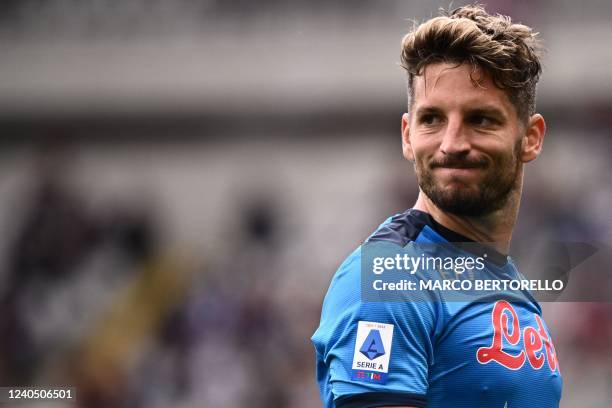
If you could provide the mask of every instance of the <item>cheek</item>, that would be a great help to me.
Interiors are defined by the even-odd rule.
[[[438,145],[429,141],[422,140],[421,138],[413,138],[411,145],[411,154],[413,157],[413,161],[418,162],[425,162],[435,155],[438,149]]]
[[[507,146],[503,153],[500,153],[500,156],[506,166],[512,167],[516,162],[520,161],[522,146],[521,140],[519,138],[518,142],[510,146]]]
[[[520,158],[521,146],[521,138],[516,142],[513,137],[508,136],[508,139],[503,140],[498,140],[484,141],[484,143],[473,144],[472,147],[474,151],[487,156],[493,160],[493,164],[499,166],[507,166],[513,163]]]
[[[426,157],[422,151],[417,149],[413,146],[410,153],[410,158],[409,160],[419,167],[421,167],[424,165],[422,164],[426,162],[425,156]]]

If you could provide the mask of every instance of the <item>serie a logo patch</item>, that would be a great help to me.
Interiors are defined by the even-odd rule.
[[[386,383],[389,367],[394,326],[391,324],[363,321],[358,322],[356,341],[354,351],[351,380],[377,383],[382,384]]]

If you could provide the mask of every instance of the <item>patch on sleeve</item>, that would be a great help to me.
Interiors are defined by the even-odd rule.
[[[351,380],[362,381],[380,384],[385,384],[387,379],[389,367],[394,326],[391,324],[387,324],[375,322],[359,321],[357,331],[356,341],[353,360]]]

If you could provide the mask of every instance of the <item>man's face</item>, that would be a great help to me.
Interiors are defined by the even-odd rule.
[[[421,189],[438,208],[457,215],[479,216],[488,214],[503,207],[514,190],[520,187],[522,175],[522,143],[525,131],[519,122],[516,111],[504,91],[495,86],[489,76],[467,64],[436,63],[426,67],[423,74],[413,79],[414,97],[410,114],[404,117],[403,130],[403,151],[406,158],[414,162],[418,183]],[[480,82],[477,86],[470,78],[470,74]]]

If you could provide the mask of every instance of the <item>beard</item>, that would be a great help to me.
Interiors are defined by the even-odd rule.
[[[441,160],[433,161],[428,164],[415,160],[414,164],[418,183],[420,188],[437,207],[446,212],[461,216],[484,216],[500,209],[505,206],[513,191],[520,187],[521,163],[519,159],[522,144],[520,138],[515,145],[513,151],[508,154],[496,156],[491,159],[483,156],[474,158],[448,156]],[[458,181],[451,186],[443,186],[434,173],[435,167],[475,167],[483,169],[485,173],[484,177],[476,186],[464,185]]]

